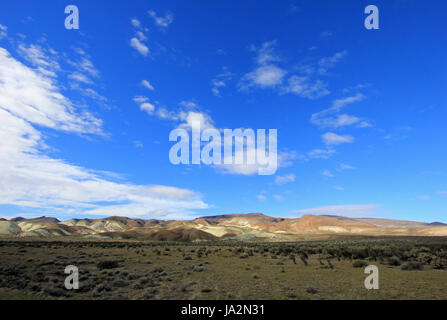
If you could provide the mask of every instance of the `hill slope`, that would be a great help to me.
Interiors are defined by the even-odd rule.
[[[171,221],[134,219],[123,217],[110,217],[102,219],[73,219],[62,222],[55,218],[43,217],[28,219],[19,217],[6,221],[0,221],[0,236],[25,237],[61,237],[65,236],[80,237],[88,237],[104,239],[125,239],[167,241],[192,241],[233,239],[238,240],[291,241],[299,239],[316,239],[334,235],[383,236],[447,236],[447,225],[440,223],[423,223],[419,222],[368,218],[352,218],[323,215],[305,215],[299,218],[285,218],[271,217],[258,212],[249,214],[230,214],[202,217],[188,221]]]

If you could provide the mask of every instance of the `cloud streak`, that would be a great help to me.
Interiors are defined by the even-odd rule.
[[[307,209],[293,210],[290,212],[293,214],[306,214],[329,215],[334,215],[347,217],[358,218],[374,216],[377,212],[379,205],[375,204],[367,204],[363,205],[337,205],[320,207]]]

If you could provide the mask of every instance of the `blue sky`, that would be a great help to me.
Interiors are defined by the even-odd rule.
[[[446,61],[445,4],[439,1],[322,1],[109,1],[16,1],[0,3],[0,215],[7,217],[21,215],[50,215],[62,218],[118,215],[148,218],[181,219],[214,214],[260,212],[274,216],[295,217],[308,213],[447,222],[446,109]],[[266,176],[203,165],[172,165],[168,156],[173,143],[168,139],[171,130],[185,125],[191,117],[197,117],[216,128],[278,129],[279,168],[275,175]],[[380,30],[366,30],[364,8],[373,3],[380,9]],[[79,8],[80,30],[66,30],[64,7],[74,3]]]

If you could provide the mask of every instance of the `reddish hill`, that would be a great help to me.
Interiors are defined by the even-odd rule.
[[[165,241],[186,241],[226,239],[230,238],[242,241],[248,241],[261,239],[271,241],[292,241],[296,239],[311,239],[333,235],[404,236],[447,236],[447,227],[441,223],[430,224],[417,222],[380,219],[374,218],[360,219],[332,216],[306,215],[299,218],[285,218],[271,217],[258,212],[248,214],[230,214],[202,217],[192,220],[153,220],[135,219],[116,216],[100,219],[73,219],[62,222],[55,218],[43,217],[31,219],[17,218],[6,221],[0,221],[4,226],[0,234],[21,237],[36,236],[40,237],[51,236],[70,236],[89,237],[102,236],[127,239]],[[14,232],[10,231],[12,227]]]
[[[277,225],[280,229],[294,232],[310,232],[323,231],[327,229],[326,231],[331,230],[326,227],[335,227],[333,230],[337,230],[336,228],[339,230],[346,229],[348,232],[354,228],[375,228],[374,225],[362,222],[347,220],[343,220],[332,217],[312,215],[305,215],[300,218],[296,219],[288,219],[281,222]]]

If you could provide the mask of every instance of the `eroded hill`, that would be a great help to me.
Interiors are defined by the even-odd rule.
[[[440,223],[427,223],[368,218],[360,219],[332,216],[305,215],[299,218],[284,218],[272,217],[259,213],[250,214],[231,214],[203,217],[192,220],[153,220],[134,219],[123,217],[112,217],[101,219],[73,219],[65,221],[60,221],[56,218],[44,217],[30,219],[18,218],[0,221],[0,236],[13,237],[76,237],[106,239],[126,239],[168,241],[181,241],[218,240],[230,239],[246,241],[260,240],[267,241],[289,241],[307,239],[322,239],[332,235],[385,236],[447,236],[447,226]]]

